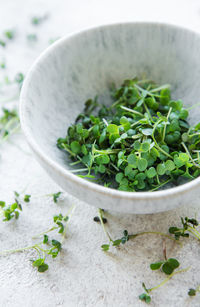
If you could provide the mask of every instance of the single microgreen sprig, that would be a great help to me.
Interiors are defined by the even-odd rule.
[[[30,246],[28,246],[21,248],[11,250],[7,250],[0,252],[0,255],[4,255],[9,254],[20,252],[28,250],[35,250],[37,253],[37,258],[33,260],[31,260],[32,262],[33,267],[37,267],[38,272],[42,273],[48,270],[48,264],[44,262],[46,258],[49,254],[52,258],[56,258],[61,250],[62,246],[60,242],[59,241],[54,239],[50,240],[49,241],[49,236],[45,235],[43,241]]]
[[[29,194],[23,194],[23,192],[20,192],[20,193],[16,191],[14,191],[14,195],[16,199],[21,200],[22,200],[27,203],[30,202],[31,198],[31,195]]]
[[[180,246],[181,244],[182,243],[176,240],[176,239],[169,235],[161,232],[153,231],[147,231],[133,234],[129,234],[127,230],[125,230],[123,231],[123,235],[121,238],[114,240],[113,240],[111,236],[107,230],[106,226],[104,224],[108,223],[107,222],[107,218],[105,223],[104,210],[102,209],[98,209],[98,212],[99,216],[95,218],[97,222],[100,220],[100,222],[106,237],[108,240],[109,241],[108,244],[103,244],[101,247],[103,251],[107,251],[109,250],[111,246],[116,247],[120,246],[120,244],[124,245],[126,243],[130,240],[132,240],[136,238],[137,237],[145,235],[158,235],[178,243]]]
[[[59,192],[48,194],[44,196],[51,197],[52,197],[54,203],[58,203],[58,202],[60,198],[63,193],[64,192],[59,191]]]
[[[0,119],[0,143],[1,143],[7,140],[10,136],[20,130],[20,124],[18,112],[14,109],[13,110],[9,110],[5,108],[2,108],[2,113]]]
[[[74,211],[75,207],[73,204],[68,211],[66,215],[62,216],[64,215],[61,213],[59,215],[55,215],[53,218],[53,220],[54,224],[51,227],[44,231],[34,236],[33,239],[35,239],[41,236],[46,235],[46,234],[55,230],[57,230],[59,234],[62,234],[62,242],[64,239],[66,234],[67,228],[67,226],[69,222]]]
[[[151,302],[151,298],[150,293],[155,290],[166,284],[173,276],[181,273],[187,272],[190,268],[191,267],[186,267],[188,268],[177,270],[179,271],[174,271],[170,274],[159,284],[158,285],[151,288],[147,288],[145,284],[143,283],[142,282],[142,286],[145,291],[145,292],[140,295],[139,294],[139,299],[149,304]]]
[[[200,240],[200,233],[197,229],[196,227],[200,224],[198,222],[196,219],[192,218],[185,217],[184,220],[181,216],[181,219],[182,227],[179,227],[173,226],[169,228],[169,233],[174,235],[174,238],[179,241],[180,237],[189,237],[190,233],[191,234],[196,238],[199,240]]]
[[[19,218],[20,211],[22,211],[22,207],[18,200],[19,199],[15,199],[15,202],[10,205],[7,205],[6,207],[6,203],[4,201],[0,201],[0,216],[3,217],[3,221],[9,221],[14,218],[17,219]]]
[[[52,258],[56,258],[60,252],[62,247],[62,244],[66,235],[67,227],[68,224],[74,210],[75,206],[74,205],[69,209],[68,214],[64,216],[61,214],[54,216],[54,224],[51,228],[46,231],[39,234],[38,235],[33,237],[34,239],[43,236],[43,240],[40,242],[30,246],[24,246],[26,247],[11,250],[7,250],[0,252],[0,255],[2,255],[20,252],[33,249],[37,252],[38,257],[32,261],[33,266],[37,268],[38,272],[44,272],[49,269],[47,268],[49,267],[47,263],[46,262],[46,258],[49,254]],[[54,230],[58,230],[58,234],[61,234],[62,236],[61,242],[57,240],[54,239],[50,240],[48,235],[46,234],[53,231]],[[0,202],[0,206],[4,206],[4,202]],[[18,195],[19,197],[19,193],[16,192]]]

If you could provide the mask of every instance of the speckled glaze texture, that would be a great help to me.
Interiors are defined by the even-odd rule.
[[[191,182],[175,188],[156,192],[124,192],[103,187],[80,178],[70,172],[69,160],[66,154],[57,149],[56,142],[58,137],[65,136],[68,127],[82,110],[86,99],[99,95],[99,100],[110,103],[109,86],[113,81],[117,86],[125,79],[134,77],[142,74],[160,84],[171,83],[174,98],[182,98],[186,107],[200,101],[200,60],[199,56],[200,44],[200,36],[189,30],[170,25],[154,23],[126,23],[103,26],[83,31],[60,40],[46,50],[33,65],[24,83],[21,96],[20,110],[22,127],[29,143],[33,150],[39,162],[53,179],[65,190],[80,199],[94,206],[127,213],[154,213],[169,210],[181,205],[194,203],[200,195],[200,179],[198,178]],[[191,111],[190,124],[196,123],[200,118],[200,107]]]

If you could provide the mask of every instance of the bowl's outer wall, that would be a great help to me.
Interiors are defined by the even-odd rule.
[[[119,211],[138,213],[149,213],[168,210],[188,201],[195,191],[184,193],[184,199],[180,193],[169,199],[141,199],[136,201],[137,195],[128,200],[105,193],[95,191],[91,188],[79,185],[61,171],[69,167],[69,160],[66,154],[57,149],[56,144],[57,137],[65,137],[67,128],[83,109],[84,101],[99,94],[99,101],[105,101],[108,105],[111,101],[109,94],[110,83],[114,82],[117,86],[125,79],[132,78],[145,73],[145,77],[154,80],[160,84],[167,83],[172,84],[173,97],[178,98],[183,98],[185,106],[190,106],[200,100],[200,89],[199,85],[200,75],[200,64],[199,60],[200,40],[198,35],[189,31],[171,26],[155,24],[123,24],[107,26],[89,30],[68,38],[64,39],[51,48],[39,59],[27,77],[21,96],[21,109],[22,125],[26,135],[34,140],[34,150],[39,161],[55,181],[68,192],[89,203],[98,207],[108,208]],[[191,123],[199,122],[200,108],[195,108],[190,119]],[[56,162],[58,166],[58,170],[44,158],[44,156]],[[43,157],[39,156],[36,147],[43,153]]]

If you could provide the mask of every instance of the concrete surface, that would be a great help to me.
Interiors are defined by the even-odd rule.
[[[28,307],[81,306],[107,306],[111,307],[146,306],[137,298],[143,291],[141,284],[144,280],[148,288],[156,285],[164,279],[163,272],[150,272],[149,263],[162,259],[162,238],[154,236],[144,236],[129,242],[118,250],[113,248],[110,253],[102,253],[100,245],[107,242],[100,226],[92,221],[96,213],[96,209],[65,194],[61,202],[56,205],[45,194],[56,192],[60,189],[50,180],[34,159],[22,135],[18,134],[12,137],[9,142],[2,144],[0,150],[0,199],[9,202],[13,201],[13,190],[21,191],[26,187],[26,192],[32,194],[32,202],[23,205],[23,210],[18,221],[11,221],[7,223],[0,223],[0,250],[24,246],[32,244],[31,236],[51,226],[53,214],[61,212],[66,213],[68,209],[73,203],[77,205],[71,221],[61,255],[56,260],[48,259],[49,269],[45,274],[38,273],[32,266],[30,260],[36,255],[32,251],[0,257],[0,306],[11,307],[23,306]],[[199,0],[137,1],[130,0],[119,1],[93,0],[77,1],[51,0],[47,1],[31,0],[0,0],[0,34],[6,29],[16,28],[16,38],[4,49],[0,48],[0,59],[4,57],[7,62],[6,74],[12,79],[15,74],[20,71],[25,73],[33,61],[42,50],[48,46],[48,40],[88,26],[115,21],[136,20],[150,20],[167,21],[185,26],[200,31],[200,4]],[[188,272],[176,276],[164,286],[152,293],[151,307],[165,307],[200,306],[200,294],[193,298],[187,296],[188,288],[197,286],[200,282],[199,274],[200,266],[200,245],[195,239],[184,240],[184,245],[182,249],[167,240],[167,254],[178,258],[181,264],[181,268],[192,266]],[[168,227],[179,222],[181,216],[199,216],[199,207],[189,203],[187,207],[182,208],[161,214],[141,216],[125,215],[107,213],[109,231],[114,238],[118,238],[124,229],[128,229],[129,233],[151,230],[167,232]],[[30,18],[35,15],[41,15],[49,12],[49,19],[38,27],[31,26]],[[16,89],[10,86],[0,92],[0,100],[13,95]],[[37,33],[39,40],[34,44],[28,44],[25,37],[28,33]],[[3,80],[4,72],[0,70],[0,80]]]

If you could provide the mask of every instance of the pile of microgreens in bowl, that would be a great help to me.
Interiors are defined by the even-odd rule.
[[[108,106],[98,103],[97,98],[86,100],[85,107],[83,113],[79,114],[74,124],[69,127],[65,138],[59,138],[57,141],[57,146],[68,153],[72,161],[71,165],[81,166],[73,171],[83,178],[88,178],[107,187],[116,188],[123,191],[155,191],[168,184],[175,185],[194,179],[200,175],[200,123],[195,126],[190,126],[187,120],[189,109],[184,108],[181,100],[172,100],[169,85],[157,86],[154,82],[147,80],[139,80],[135,78],[131,80],[125,80],[121,87],[112,89],[111,94],[113,98],[113,104]]]

